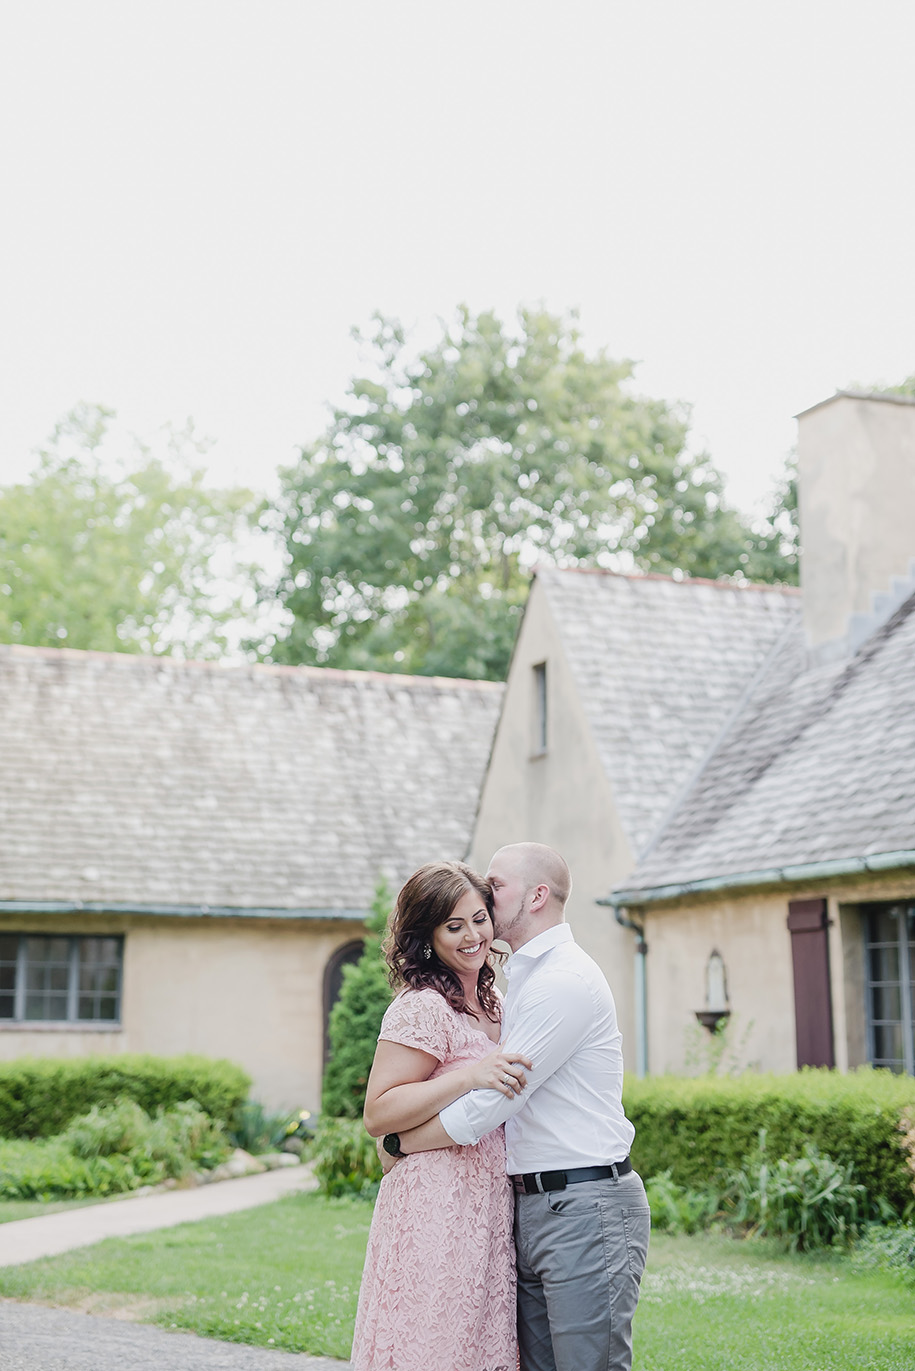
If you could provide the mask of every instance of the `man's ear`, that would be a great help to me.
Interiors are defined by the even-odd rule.
[[[537,912],[543,909],[549,899],[550,893],[550,887],[544,884],[540,884],[534,888],[531,894],[531,912]]]

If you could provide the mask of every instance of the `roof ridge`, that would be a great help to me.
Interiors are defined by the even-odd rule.
[[[416,686],[422,685],[449,688],[457,685],[487,690],[504,688],[504,682],[455,677],[435,676],[318,666],[309,664],[291,665],[261,662],[231,662],[176,658],[168,654],[128,653],[10,643],[0,643],[0,655],[8,654],[14,657],[80,660],[88,659],[109,662],[118,666],[165,667],[171,670],[189,669],[193,671],[230,672],[250,671],[259,674],[273,674],[354,681],[358,683],[367,680]]]
[[[699,577],[676,576],[659,572],[620,572],[600,567],[562,567],[546,564],[534,567],[533,573],[534,577],[547,573],[586,575],[608,577],[621,580],[638,581],[658,581],[678,585],[703,585],[722,590],[757,591],[782,593],[793,597],[802,595],[800,587],[777,583],[752,582],[738,583],[725,580]]]
[[[846,398],[856,400],[877,401],[905,405],[915,405],[915,396],[905,395],[890,392],[849,388],[839,388],[832,394],[799,412],[793,418],[798,419],[840,399]]]

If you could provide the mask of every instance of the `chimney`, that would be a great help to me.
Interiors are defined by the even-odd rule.
[[[915,398],[838,391],[835,396],[799,414],[798,465],[803,615],[808,647],[814,660],[827,660],[854,652],[915,589]]]

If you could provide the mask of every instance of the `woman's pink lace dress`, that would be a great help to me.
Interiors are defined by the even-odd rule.
[[[506,1176],[503,1130],[499,1128],[474,1147],[435,1150],[401,1159],[382,1181],[371,1228],[357,1314],[352,1355],[353,1371],[517,1371],[514,1247],[512,1237],[513,1197]],[[471,1017],[456,1013],[437,991],[402,991],[385,1014],[379,1037],[426,1051],[440,1060],[434,1077],[469,1064],[494,1050],[494,1045]]]

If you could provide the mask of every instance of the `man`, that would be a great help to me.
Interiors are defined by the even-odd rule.
[[[627,1157],[634,1132],[621,1107],[623,1063],[613,998],[602,971],[574,942],[563,913],[572,887],[568,867],[558,852],[537,843],[505,846],[494,855],[487,874],[493,888],[495,933],[510,946],[502,1043],[532,1060],[525,1089],[511,1099],[495,1090],[473,1091],[445,1108],[436,1118],[406,1133],[385,1137],[384,1148],[394,1156],[460,1144],[471,1145],[504,1121],[508,1170],[516,1192],[515,1232],[518,1272],[518,1327],[522,1371],[630,1371],[631,1329],[649,1237],[649,1211],[643,1185]]]

